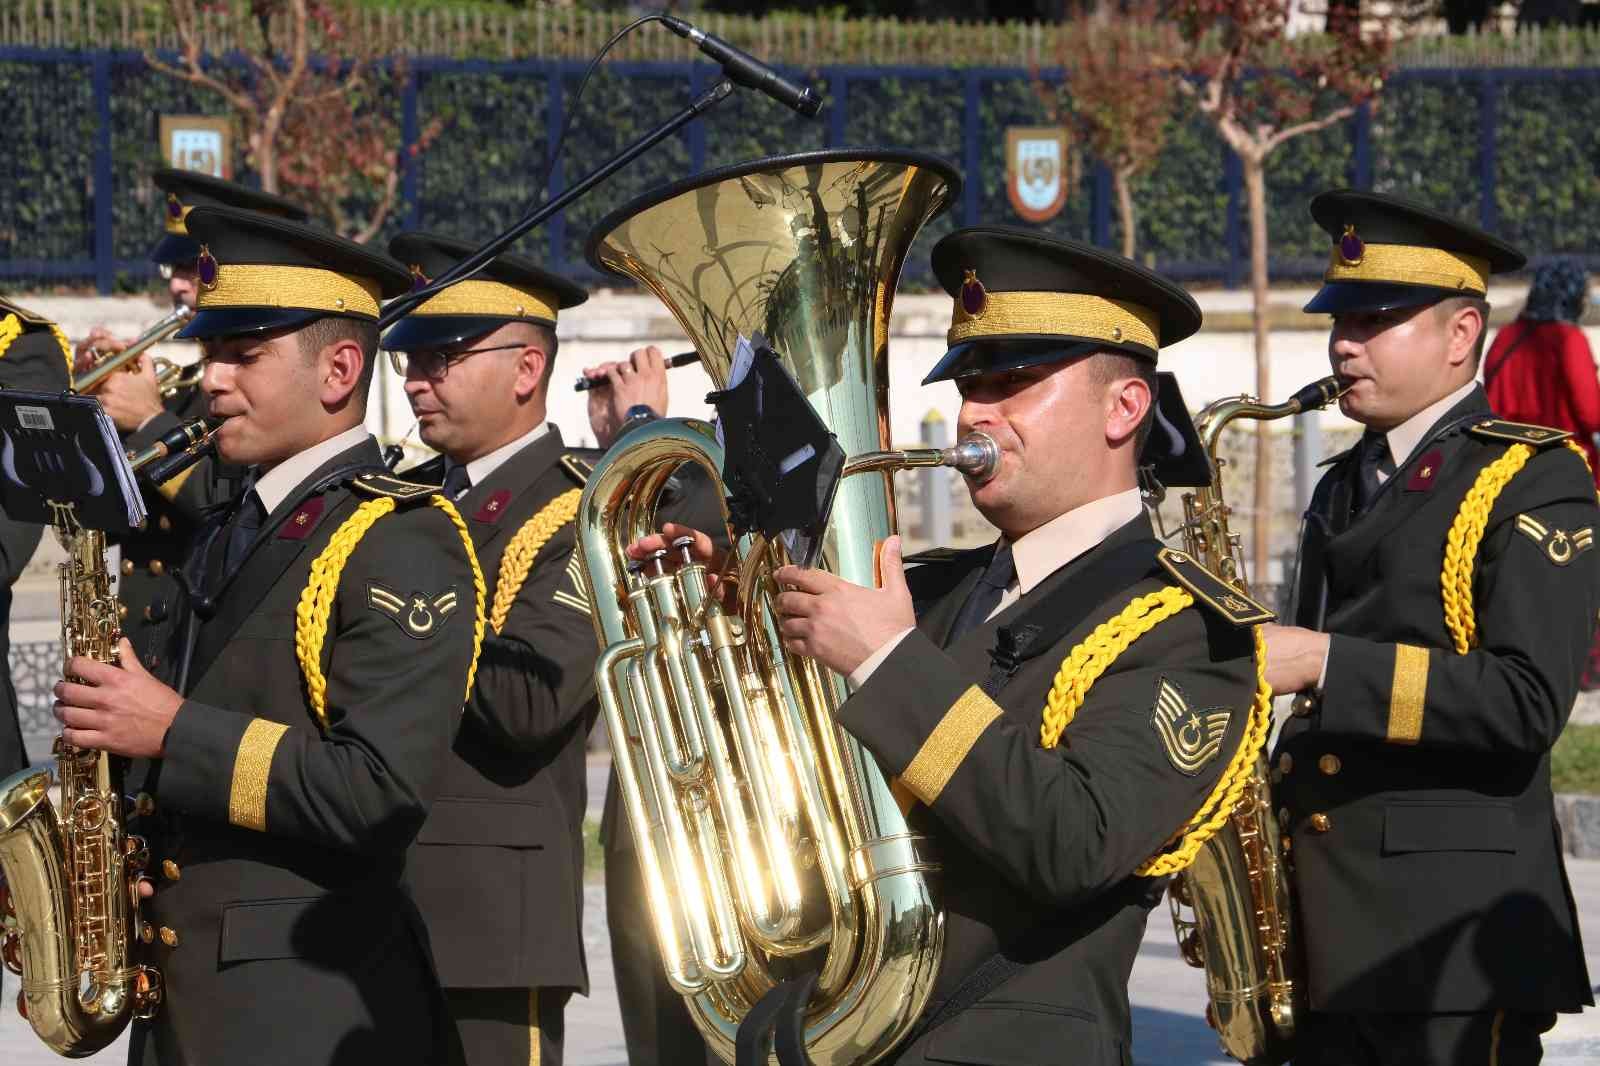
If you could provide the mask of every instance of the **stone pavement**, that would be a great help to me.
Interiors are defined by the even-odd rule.
[[[1164,910],[1154,912],[1132,979],[1135,1061],[1141,1066],[1227,1066],[1202,1018],[1203,990],[1201,975],[1179,959]],[[573,1000],[567,1013],[568,1049],[566,1060],[571,1066],[625,1066],[625,1056],[605,924],[603,886],[592,882],[586,889],[585,936],[591,968],[592,996]],[[1545,1066],[1575,1066],[1600,1062],[1600,1010],[1563,1018],[1546,1038]],[[54,1066],[61,1061],[42,1046],[12,1008],[17,978],[7,975],[4,1002],[0,1007],[0,1066]],[[1568,867],[1588,935],[1590,973],[1600,978],[1600,860],[1568,860]],[[122,1042],[96,1056],[95,1061],[107,1063],[124,1061]]]

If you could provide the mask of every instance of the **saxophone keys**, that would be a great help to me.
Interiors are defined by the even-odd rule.
[[[140,836],[130,836],[122,842],[122,851],[128,869],[136,873],[150,865],[150,843]]]
[[[155,931],[153,926],[148,923],[142,923],[139,933],[140,941],[146,944],[150,944],[154,942],[155,936]]]

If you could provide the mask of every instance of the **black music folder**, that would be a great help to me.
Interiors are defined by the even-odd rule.
[[[69,507],[79,527],[121,533],[143,525],[146,515],[143,499],[116,429],[96,398],[65,393],[44,393],[0,389],[0,505],[11,520],[60,525]]]

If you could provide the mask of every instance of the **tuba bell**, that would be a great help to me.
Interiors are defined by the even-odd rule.
[[[843,678],[784,650],[777,631],[771,573],[790,560],[784,545],[752,534],[735,540],[739,603],[727,609],[711,594],[705,566],[658,557],[641,567],[626,557],[627,544],[658,527],[655,513],[667,480],[685,462],[705,468],[719,491],[722,450],[712,426],[693,420],[662,420],[633,430],[597,464],[579,506],[578,543],[602,648],[595,676],[666,974],[713,1051],[731,1062],[740,1021],[783,979],[814,972],[818,981],[805,1015],[805,1049],[819,1066],[874,1062],[903,1039],[927,1003],[942,952],[943,922],[929,883],[937,869],[869,753],[832,723],[847,692]],[[951,465],[980,478],[996,459],[992,440],[969,440],[947,451],[887,451],[887,338],[891,304],[902,265],[918,230],[954,198],[959,175],[937,158],[905,152],[849,150],[765,159],[697,176],[627,206],[600,223],[588,244],[592,264],[636,279],[665,303],[698,350],[716,387],[726,387],[739,338],[763,333],[850,459],[824,537],[822,566],[858,584],[875,583],[875,545],[895,530],[892,472],[912,465]]]

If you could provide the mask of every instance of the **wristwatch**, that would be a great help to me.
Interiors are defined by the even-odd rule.
[[[618,428],[617,439],[639,426],[656,420],[660,417],[654,409],[646,404],[635,404],[626,411],[623,419]]]

